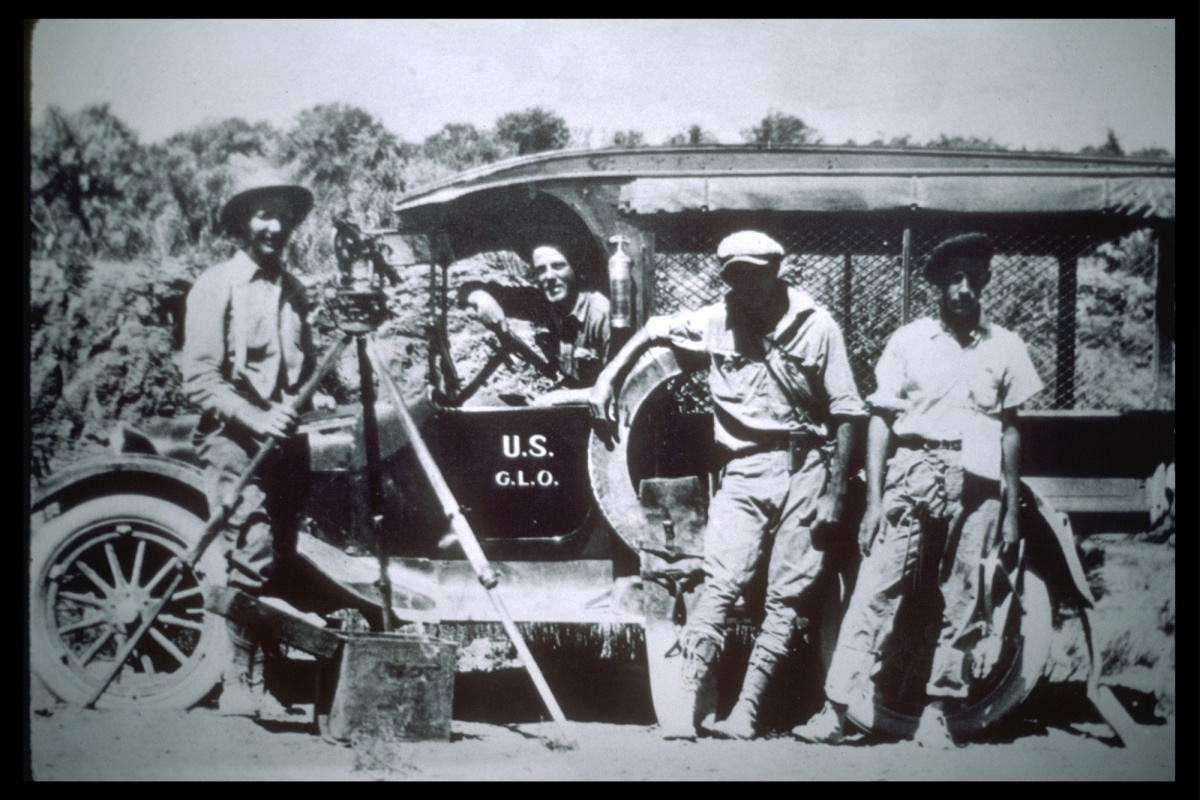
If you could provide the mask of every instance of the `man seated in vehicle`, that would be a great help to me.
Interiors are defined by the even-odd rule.
[[[1019,432],[1015,424],[1018,408],[1043,387],[1020,336],[990,322],[981,310],[980,294],[989,281],[993,246],[984,234],[967,234],[948,239],[937,246],[927,261],[926,278],[938,291],[939,315],[906,324],[891,336],[876,367],[877,389],[867,400],[871,408],[867,448],[867,504],[859,533],[859,547],[864,556],[827,675],[827,705],[814,719],[792,731],[800,740],[835,744],[843,739],[847,706],[862,697],[866,709],[873,708],[874,682],[901,603],[926,583],[937,586],[944,601],[940,635],[925,693],[933,699],[920,720],[916,739],[925,745],[951,745],[943,704],[967,694],[971,675],[984,676],[994,665],[979,640],[999,633],[975,617],[980,590],[980,566],[987,558],[1013,567],[1018,544]]]
[[[459,305],[470,310],[486,326],[503,336],[509,335],[507,316],[528,320],[536,327],[535,340],[538,348],[559,376],[559,388],[538,398],[534,404],[549,405],[587,402],[586,389],[593,384],[602,367],[608,362],[611,335],[609,299],[599,292],[583,290],[580,276],[559,247],[546,244],[534,247],[531,254],[532,267],[529,274],[537,288],[505,286],[493,283],[467,282],[458,290]]]
[[[709,382],[714,408],[714,436],[721,454],[721,483],[709,506],[704,545],[705,585],[682,635],[684,689],[689,695],[691,723],[686,730],[662,730],[665,738],[692,738],[713,708],[715,669],[734,605],[760,575],[767,577],[764,615],[738,700],[729,717],[709,728],[714,735],[749,739],[757,735],[760,702],[789,652],[800,618],[798,607],[814,585],[823,563],[823,553],[813,547],[813,537],[839,522],[846,490],[847,464],[855,445],[857,421],[866,418],[866,407],[858,395],[841,331],[831,315],[806,292],[778,278],[785,251],[778,242],[760,231],[742,231],[726,237],[717,247],[722,279],[730,288],[723,301],[697,310],[650,318],[602,371],[590,395],[590,411],[602,435],[615,421],[614,384],[649,344],[667,344],[709,355]]]
[[[310,306],[302,283],[287,270],[282,255],[292,232],[313,207],[313,194],[304,187],[289,184],[267,167],[252,167],[239,177],[238,190],[221,210],[220,222],[238,241],[240,249],[233,257],[202,272],[188,295],[182,363],[185,394],[203,415],[192,438],[206,469],[206,489],[212,509],[229,499],[225,497],[266,442],[274,438],[279,444],[242,493],[221,535],[228,564],[227,583],[257,596],[277,572],[281,555],[292,548],[303,483],[296,478],[305,472],[305,454],[295,438],[298,414],[291,399],[316,367],[308,318]],[[233,650],[218,703],[221,714],[251,716],[280,709],[264,691],[262,650],[250,629],[230,619],[228,626]]]

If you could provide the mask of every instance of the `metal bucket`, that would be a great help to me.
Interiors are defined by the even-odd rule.
[[[450,740],[457,649],[455,643],[429,637],[405,634],[338,632],[343,641],[339,657],[326,662],[319,677],[317,719],[323,735],[342,740],[373,739],[388,741]]]

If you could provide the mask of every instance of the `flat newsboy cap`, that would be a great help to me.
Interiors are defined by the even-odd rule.
[[[766,234],[756,231],[740,231],[728,236],[720,242],[716,251],[722,270],[731,263],[742,262],[763,266],[776,263],[784,256],[784,250],[778,242]]]
[[[259,209],[253,208],[264,196],[279,195],[290,207],[293,224],[299,224],[312,209],[314,201],[313,193],[306,188],[289,182],[277,171],[265,164],[250,162],[244,162],[235,174],[233,195],[225,204],[220,213],[220,223],[227,231],[241,232],[249,217]]]
[[[934,284],[941,278],[946,268],[957,258],[978,259],[987,267],[996,252],[989,238],[981,233],[968,233],[946,239],[935,247],[928,257],[925,268],[925,278]]]

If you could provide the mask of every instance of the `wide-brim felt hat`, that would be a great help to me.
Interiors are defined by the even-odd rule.
[[[235,232],[242,230],[249,217],[258,210],[255,206],[268,196],[275,196],[284,200],[289,206],[292,224],[299,224],[313,208],[314,196],[310,190],[287,180],[281,173],[266,165],[255,165],[238,171],[234,180],[234,193],[221,209],[219,220],[224,229]]]

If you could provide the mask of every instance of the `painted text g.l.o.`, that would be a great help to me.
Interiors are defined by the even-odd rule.
[[[539,470],[534,473],[527,474],[525,470],[518,470],[510,471],[503,470],[495,473],[494,482],[500,487],[551,487],[559,484],[550,470]]]

